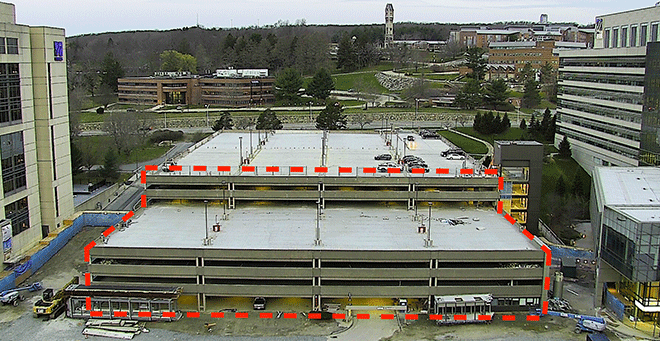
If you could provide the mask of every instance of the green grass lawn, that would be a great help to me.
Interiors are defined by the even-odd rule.
[[[501,134],[491,135],[484,135],[476,132],[470,127],[460,127],[455,129],[467,134],[471,135],[486,141],[494,145],[494,140],[520,140],[523,134],[525,132],[519,128],[513,127],[510,128],[505,132]]]
[[[446,138],[455,145],[470,154],[485,154],[488,150],[486,146],[482,143],[458,134],[451,131],[443,130],[438,133]]]
[[[129,155],[124,154],[118,155],[118,164],[129,164],[137,162],[141,162],[155,159],[163,155],[171,147],[165,146],[160,147],[147,143],[143,146],[133,149]],[[97,154],[97,164],[102,164],[104,156],[107,153],[108,147],[113,145],[112,138],[109,136],[83,136],[77,138],[77,144],[83,152],[92,152]]]
[[[335,89],[338,90],[348,91],[350,89],[365,91],[362,89],[374,89],[368,92],[385,93],[389,92],[386,88],[382,87],[375,77],[376,71],[371,71],[373,72],[363,73],[337,74],[332,76],[335,83]]]

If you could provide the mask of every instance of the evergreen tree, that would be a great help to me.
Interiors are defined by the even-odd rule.
[[[303,81],[299,73],[295,69],[291,68],[286,68],[280,73],[276,79],[275,86],[276,90],[276,96],[278,100],[282,100],[286,104],[295,104],[299,103],[300,99],[298,93],[303,84]]]
[[[79,174],[81,171],[82,166],[83,168],[83,156],[82,152],[73,141],[70,141],[71,159],[71,163],[72,171],[73,175]]]
[[[552,142],[554,139],[554,137],[556,129],[556,115],[557,114],[553,115],[545,131],[544,136],[546,141],[548,141]]]
[[[341,69],[347,72],[354,71],[358,66],[358,58],[356,50],[352,40],[346,32],[342,37],[341,41],[339,42],[337,54],[337,69]]]
[[[112,52],[108,52],[105,56],[103,60],[101,65],[100,84],[104,84],[108,86],[113,92],[117,92],[118,86],[118,78],[123,77],[125,73],[123,68],[121,64],[114,56]]]
[[[528,127],[529,130],[532,135],[537,134],[538,132],[538,123],[534,114],[531,115],[530,123]]]
[[[280,120],[273,111],[268,108],[262,112],[259,116],[257,120],[256,129],[261,130],[279,130],[283,128],[283,126]]]
[[[558,155],[563,158],[570,158],[572,154],[571,149],[571,147],[566,135],[564,135],[563,139],[559,144],[559,150]]]
[[[325,68],[321,68],[314,76],[310,83],[308,85],[306,91],[307,94],[317,99],[325,100],[331,95],[331,91],[335,89],[335,85],[333,79]]]
[[[471,74],[470,72],[469,77],[478,81],[484,78],[485,72],[486,70],[487,60],[483,58],[484,50],[478,47],[472,47],[468,48],[465,54],[466,60],[466,66],[471,69]]]
[[[500,115],[499,112],[498,112],[494,118],[491,125],[491,129],[490,130],[491,134],[498,134],[502,132],[503,131],[502,126],[502,120]]]
[[[218,120],[215,121],[212,127],[213,131],[225,130],[229,130],[233,128],[233,122],[232,117],[230,112],[223,112]]]
[[[117,162],[118,158],[114,151],[111,147],[107,152],[104,158],[104,162],[100,171],[101,176],[106,179],[114,181],[114,180],[118,179],[119,175]]]
[[[541,100],[538,88],[538,83],[534,79],[530,79],[525,82],[524,88],[524,92],[522,102],[522,106],[526,108],[533,108],[537,107]]]
[[[481,133],[486,135],[491,134],[493,133],[494,129],[493,125],[494,125],[495,118],[492,112],[493,111],[489,111],[483,116],[482,121],[482,127]]]
[[[580,197],[585,197],[585,182],[579,171],[574,174],[574,175],[571,188],[571,191],[575,196]]]
[[[455,97],[454,104],[462,108],[468,109],[472,109],[476,108],[480,106],[482,102],[482,93],[481,86],[478,80],[469,78],[466,82],[463,87],[460,91]]]
[[[566,193],[567,189],[567,186],[564,178],[563,175],[559,177],[556,184],[555,191],[560,197],[564,197]]]
[[[484,101],[486,105],[490,106],[493,110],[497,110],[505,105],[509,96],[509,92],[508,87],[505,81],[501,79],[498,79],[491,82],[485,87],[484,92]]]
[[[507,113],[505,112],[501,122],[501,128],[500,133],[502,133],[511,127],[511,123]]]
[[[523,118],[520,123],[520,124],[519,128],[523,130],[526,130],[527,128],[527,124],[524,118]]]
[[[482,129],[482,116],[480,112],[476,112],[478,113],[476,114],[473,122],[473,130],[480,132]]]
[[[549,108],[546,108],[543,114],[540,126],[540,131],[543,135],[545,137],[549,128],[550,123],[552,118]]]
[[[346,128],[347,120],[346,116],[343,113],[343,109],[340,103],[336,101],[329,101],[326,106],[317,117],[316,122],[316,128],[322,130],[337,130]]]

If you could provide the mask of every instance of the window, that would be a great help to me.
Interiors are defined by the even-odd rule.
[[[604,44],[604,48],[609,48],[610,46],[610,38],[611,40],[610,34],[610,30],[605,30],[604,33],[604,40],[603,38]]]
[[[641,27],[640,42],[640,46],[646,46],[647,41],[648,27],[647,25],[642,25]]]
[[[12,228],[13,236],[15,236],[26,230],[30,228],[29,218],[29,214],[28,201],[27,196],[23,198],[18,200],[5,206],[5,215],[6,219],[10,219],[12,224]]]
[[[628,39],[628,29],[629,28],[625,27],[621,29],[621,47],[627,47]]]
[[[0,64],[0,126],[21,123],[22,117],[21,106],[22,108],[20,89],[20,77],[18,69],[18,64],[14,63],[8,63],[4,64]]]
[[[613,48],[617,48],[618,46],[619,33],[619,29],[613,29],[612,32],[612,46]]]
[[[659,41],[658,40],[658,23],[655,23],[651,25],[651,37],[650,41],[653,42]]]
[[[17,192],[26,188],[26,168],[23,141],[23,136],[22,132],[17,132],[0,136],[0,150],[2,170],[3,186],[3,191],[5,196],[12,193]]]
[[[630,46],[633,47],[637,46],[637,26],[633,26],[631,27],[630,38]]]
[[[6,38],[6,46],[7,54],[18,54],[18,39],[16,38]]]

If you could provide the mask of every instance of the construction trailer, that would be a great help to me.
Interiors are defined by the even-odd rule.
[[[67,316],[73,318],[90,318],[90,311],[99,311],[103,314],[96,318],[107,319],[116,318],[116,311],[125,319],[147,321],[175,321],[183,316],[177,308],[177,301],[181,293],[181,287],[164,287],[122,286],[94,285],[87,286],[81,285],[68,286],[67,291],[68,297]],[[89,297],[91,307],[86,305]],[[171,315],[172,311],[176,314]]]
[[[433,301],[434,305],[433,310],[434,314],[443,316],[437,320],[437,324],[449,324],[476,323],[487,322],[491,320],[494,314],[491,309],[491,305],[493,298],[491,294],[475,294],[473,295],[466,295],[436,296]]]

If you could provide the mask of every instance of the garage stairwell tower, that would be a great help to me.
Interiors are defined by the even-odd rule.
[[[384,47],[387,48],[392,44],[394,36],[393,35],[393,25],[394,11],[392,3],[387,3],[385,10],[385,26]]]

